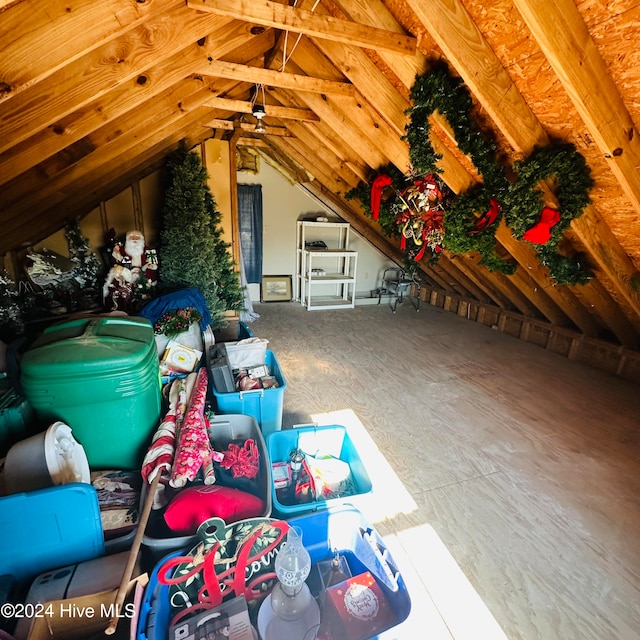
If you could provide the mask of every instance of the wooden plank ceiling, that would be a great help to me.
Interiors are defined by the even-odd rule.
[[[436,264],[421,264],[423,280],[432,287],[637,350],[640,329],[640,141],[635,123],[640,121],[640,3],[633,0],[391,0],[102,0],[0,0],[0,181],[1,255],[42,240],[72,217],[81,217],[140,177],[157,169],[182,138],[192,146],[212,136],[261,150],[328,203],[390,258],[401,260],[397,241],[388,239],[345,192],[390,163],[406,174],[409,167],[408,144],[403,140],[413,80],[443,58],[471,91],[479,122],[498,140],[503,156],[513,162],[555,139],[573,143],[586,159],[595,181],[591,203],[565,234],[564,251],[583,254],[594,276],[586,285],[558,286],[539,262],[530,245],[516,240],[504,225],[497,232],[499,252],[519,265],[512,277],[486,270],[475,255],[443,255]],[[444,120],[433,117],[432,140],[442,159],[443,179],[457,193],[478,180],[469,160],[458,151]],[[252,105],[258,90],[258,103],[264,95],[266,133],[256,133]]]

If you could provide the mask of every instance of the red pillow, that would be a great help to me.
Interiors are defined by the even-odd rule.
[[[256,496],[240,490],[215,484],[191,486],[179,492],[172,500],[165,510],[164,519],[170,529],[175,532],[184,535],[193,535],[200,524],[209,518],[214,517],[220,517],[228,524],[247,518],[256,517],[264,515],[264,502]]]

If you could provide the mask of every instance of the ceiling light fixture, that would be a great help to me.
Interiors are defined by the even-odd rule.
[[[265,104],[264,85],[257,85],[252,103],[252,115],[258,120],[254,132],[257,133],[266,133],[266,127],[262,119],[266,116]],[[258,103],[257,99],[261,89],[262,93],[262,104]]]

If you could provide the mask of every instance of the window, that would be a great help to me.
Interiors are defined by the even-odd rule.
[[[262,189],[261,185],[238,184],[238,211],[241,254],[246,277],[247,283],[261,283],[262,277],[263,238]]]

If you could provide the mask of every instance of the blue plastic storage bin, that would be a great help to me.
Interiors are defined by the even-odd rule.
[[[286,381],[276,357],[272,351],[267,350],[265,364],[270,368],[271,374],[277,379],[278,387],[228,393],[221,393],[214,388],[212,389],[218,413],[225,414],[242,414],[252,416],[258,423],[265,437],[273,432],[278,431],[282,428],[282,421],[284,398],[284,394],[286,387]]]
[[[96,490],[92,485],[83,483],[73,483],[24,493],[19,493],[0,498],[0,575],[7,574],[19,580],[30,580],[44,571],[96,558],[105,554],[104,538]]]
[[[302,529],[303,543],[309,552],[313,564],[333,558],[335,548],[345,557],[353,574],[370,571],[391,605],[397,617],[395,626],[407,618],[411,609],[411,602],[405,582],[394,561],[376,530],[369,524],[355,507],[344,504],[325,510],[291,519],[288,524],[298,526]],[[158,583],[157,575],[159,567],[169,558],[177,556],[180,551],[166,556],[153,569],[140,607],[137,628],[137,640],[166,640],[171,612],[168,587]],[[373,636],[367,640],[383,639],[384,635],[382,630],[380,635]],[[320,595],[309,584],[314,596]]]
[[[372,492],[372,483],[362,460],[346,428],[339,425],[330,426],[302,426],[269,434],[266,439],[269,458],[272,463],[289,461],[291,451],[300,447],[307,455],[328,455],[339,459],[349,464],[352,479],[355,485],[355,493],[344,497],[324,500],[315,500],[306,504],[292,505],[283,504],[278,497],[275,487],[272,483],[272,512],[274,516],[286,519],[344,503],[357,504],[358,497]]]

